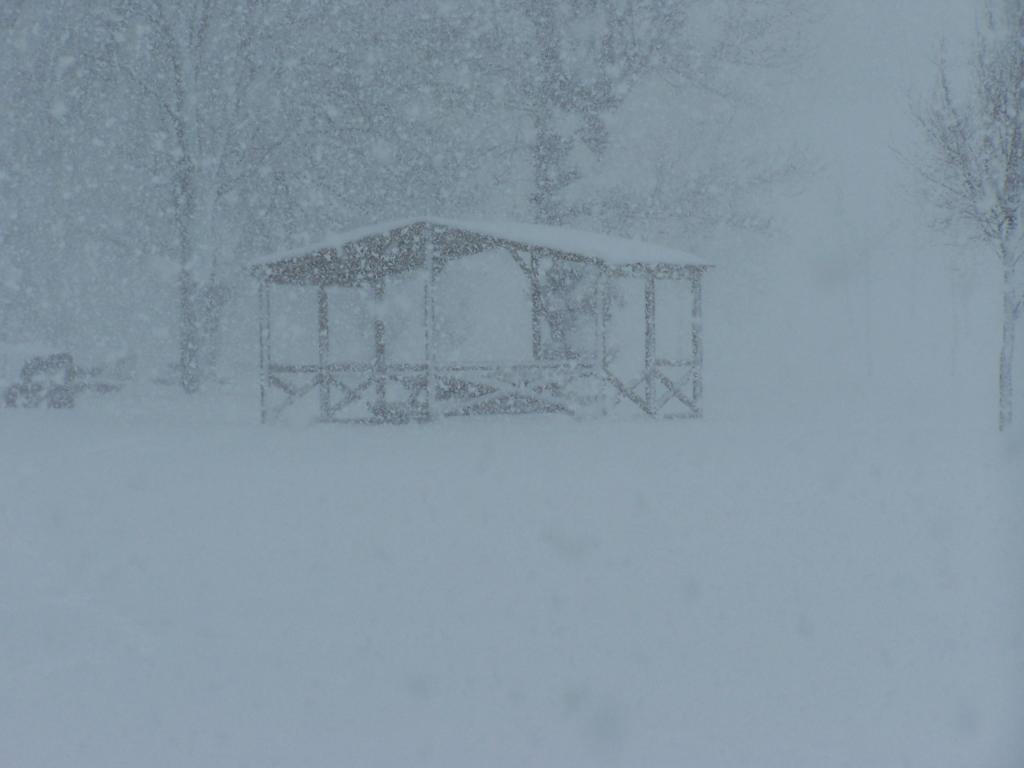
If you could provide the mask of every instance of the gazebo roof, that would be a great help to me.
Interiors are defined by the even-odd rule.
[[[356,285],[379,277],[422,267],[428,256],[443,259],[458,258],[498,248],[518,252],[610,267],[617,274],[654,271],[665,276],[679,276],[706,268],[685,252],[645,242],[556,227],[531,224],[466,222],[429,217],[417,217],[358,229],[328,238],[323,242],[258,260],[251,266],[254,274],[272,283],[299,284]]]

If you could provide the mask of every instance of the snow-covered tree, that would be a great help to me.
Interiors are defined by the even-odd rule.
[[[999,364],[999,427],[1005,430],[1013,418],[1013,374],[1016,326],[1024,306],[1024,291],[1021,284],[1021,263],[1024,258],[1024,71],[1024,0],[990,0],[985,8],[967,82],[959,88],[950,67],[943,61],[933,102],[918,112],[931,152],[923,168],[946,222],[957,220],[969,224],[976,236],[993,247],[1002,272],[1002,339]]]

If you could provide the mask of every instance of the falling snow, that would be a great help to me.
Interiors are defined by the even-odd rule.
[[[96,0],[7,0],[0,4],[0,628],[0,765],[20,766],[872,766],[1018,766],[1024,751],[1024,516],[1024,409],[1017,386],[1017,421],[998,430],[1000,347],[1009,277],[988,241],[935,192],[936,156],[927,130],[943,67],[957,106],[970,104],[975,45],[1020,45],[999,24],[1020,0],[865,0],[855,3],[790,0],[342,0]],[[1015,237],[1021,201],[988,180],[975,191]],[[261,285],[271,267],[291,258],[339,279]],[[442,239],[386,240],[414,224]],[[691,266],[701,267],[702,312],[694,310]],[[682,277],[647,290],[648,268]]]

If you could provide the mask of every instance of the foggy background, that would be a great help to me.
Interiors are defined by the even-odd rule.
[[[719,266],[711,292],[709,376],[722,414],[831,407],[838,400],[871,398],[873,407],[917,407],[923,393],[970,402],[989,397],[994,377],[969,374],[992,363],[993,258],[955,231],[936,234],[911,161],[922,139],[910,107],[932,91],[942,41],[955,59],[974,30],[975,9],[965,2],[818,4],[766,0],[758,3],[625,3],[658,50],[629,74],[594,51],[609,23],[598,2],[551,5],[576,56],[577,77],[606,102],[560,104],[538,61],[537,10],[529,3],[287,3],[213,4],[206,53],[189,52],[205,4],[163,8],[176,49],[165,50],[158,3],[7,3],[3,19],[3,99],[9,116],[2,126],[0,334],[6,342],[44,342],[92,358],[133,352],[147,377],[173,378],[181,335],[180,277],[183,265],[196,285],[195,312],[214,327],[203,344],[205,376],[244,380],[255,360],[254,287],[244,270],[249,261],[353,227],[419,214],[561,224],[666,243]],[[566,153],[553,159],[553,190],[538,198],[536,132],[550,119]],[[193,69],[182,140],[166,108],[173,100],[176,56]],[[195,200],[186,213],[178,176],[183,152],[190,152]],[[661,17],[679,26],[671,35],[647,26]],[[190,242],[180,241],[183,216]]]

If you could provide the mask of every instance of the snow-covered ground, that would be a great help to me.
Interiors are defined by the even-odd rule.
[[[259,427],[248,397],[154,404],[140,391],[105,400],[86,396],[74,411],[0,411],[0,766],[786,766],[1018,766],[1024,751],[1024,609],[1024,521],[1011,470],[1022,458],[983,421],[972,427],[954,417],[912,423],[850,418],[754,424],[713,415],[701,422],[577,422],[560,418],[483,419],[404,427]]]
[[[0,768],[491,767],[1018,768],[1024,763],[1024,432],[1003,439],[994,432],[999,286],[992,255],[931,236],[907,170],[894,156],[920,141],[907,97],[929,91],[941,35],[970,28],[972,12],[961,0],[835,2],[803,75],[772,99],[779,113],[761,129],[807,149],[815,169],[802,193],[772,201],[777,231],[729,238],[699,258],[716,263],[706,285],[707,418],[695,422],[575,421],[562,418],[471,419],[405,427],[258,426],[255,392],[229,389],[188,399],[151,385],[103,398],[85,394],[74,411],[0,411]],[[110,342],[139,352],[141,382],[175,356],[173,326],[176,282],[163,293],[96,294],[94,313],[75,306],[76,361],[97,361]],[[255,380],[255,298],[240,285],[225,319],[224,375],[235,383]],[[632,152],[619,183],[650,181]],[[666,244],[693,248],[682,222]],[[491,311],[505,336],[514,338],[508,311]],[[630,119],[658,123],[643,109]]]

